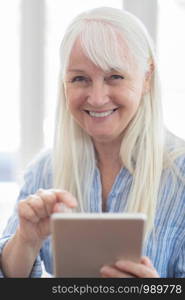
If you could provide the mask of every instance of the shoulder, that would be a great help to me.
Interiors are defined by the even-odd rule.
[[[185,140],[184,140],[181,138],[168,131],[166,133],[165,147],[164,152],[164,166],[165,164],[167,168],[172,171],[178,170],[183,174],[185,175]]]
[[[164,199],[168,194],[168,198],[171,199],[172,203],[174,204],[180,201],[183,206],[185,205],[185,141],[182,139],[168,132],[168,143],[166,143],[164,153],[164,166],[162,176],[161,186],[161,190],[163,193]]]
[[[184,217],[185,209],[185,144],[183,140],[175,136],[171,135],[169,142],[166,146],[164,155],[165,155],[167,160],[167,165],[164,167],[161,179],[160,186],[159,190],[160,190],[158,203],[157,207],[158,211],[158,220],[164,220],[164,223],[168,221],[169,226],[175,226],[181,228],[185,226],[185,221]]]
[[[52,185],[52,151],[49,149],[45,150],[43,150],[38,153],[34,158],[27,166],[21,179],[20,183],[23,187],[23,193],[25,192],[24,189],[29,190],[30,193],[34,193],[37,189],[42,188],[50,188]]]
[[[175,150],[179,148],[183,148],[183,146],[185,150],[185,140],[182,138],[176,135],[170,131],[168,130],[166,130],[165,133],[165,149],[169,149],[167,150],[171,151]]]
[[[46,169],[51,169],[52,165],[52,150],[50,149],[43,149],[30,161],[26,168],[25,172],[29,172],[31,170],[35,170],[42,169],[44,171]]]

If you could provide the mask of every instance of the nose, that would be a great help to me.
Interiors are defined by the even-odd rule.
[[[99,81],[95,81],[97,82],[93,82],[88,91],[87,100],[88,104],[89,104],[94,107],[101,107],[105,105],[105,104],[109,102],[109,92],[108,88],[105,83],[106,82]]]

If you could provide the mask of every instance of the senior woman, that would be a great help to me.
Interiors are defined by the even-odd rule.
[[[49,224],[50,216],[53,212],[64,211],[65,206],[75,211],[88,212],[144,212],[147,216],[146,236],[142,260],[138,263],[130,261],[116,261],[114,266],[102,265],[99,277],[185,277],[185,182],[184,178],[185,166],[184,155],[185,151],[184,142],[170,134],[163,126],[159,83],[156,60],[151,40],[146,30],[139,20],[128,12],[112,8],[97,8],[78,15],[69,26],[64,36],[60,49],[61,63],[55,137],[53,149],[41,155],[29,167],[25,176],[25,182],[20,192],[15,210],[6,227],[1,242],[1,266],[2,276],[15,277],[41,276],[41,260],[43,260],[47,272],[52,273],[52,259],[50,251],[50,233]]]

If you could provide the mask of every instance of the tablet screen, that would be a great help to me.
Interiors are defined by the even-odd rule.
[[[56,213],[51,216],[51,225],[52,247],[53,256],[54,276],[57,277],[100,277],[100,270],[103,265],[108,264],[113,264],[120,259],[128,259],[136,262],[140,259],[142,252],[144,229],[146,218],[145,214],[136,213],[132,214],[126,213]]]

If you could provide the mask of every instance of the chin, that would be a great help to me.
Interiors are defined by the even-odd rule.
[[[104,143],[114,141],[115,137],[111,136],[113,135],[107,134],[100,134],[98,135],[91,135],[92,139],[97,142],[101,142]]]

